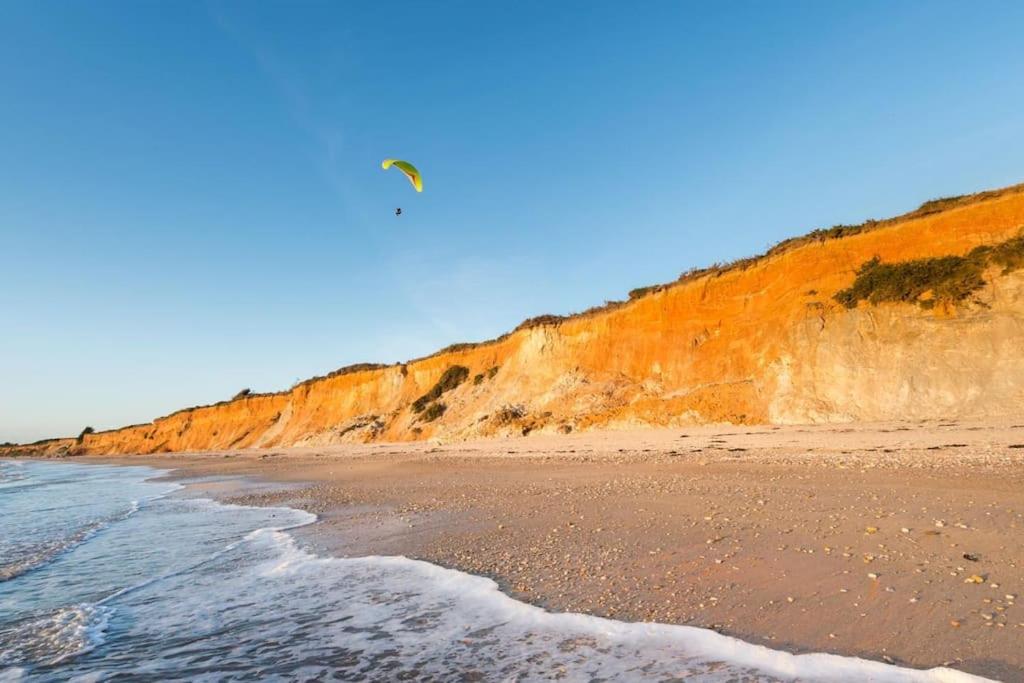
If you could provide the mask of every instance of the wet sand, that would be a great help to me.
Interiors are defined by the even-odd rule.
[[[299,507],[320,514],[321,521],[299,533],[315,549],[337,555],[400,554],[494,578],[511,596],[552,609],[584,612],[630,621],[654,621],[702,626],[779,649],[853,655],[917,667],[945,665],[1006,681],[1024,680],[1024,462],[1024,417],[1020,424],[948,422],[800,427],[716,427],[602,432],[448,444],[382,444],[86,459],[179,468],[172,477],[204,479],[205,493],[231,502]],[[240,476],[261,483],[241,487]]]

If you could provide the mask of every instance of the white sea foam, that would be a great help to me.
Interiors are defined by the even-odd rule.
[[[59,609],[52,613],[17,622],[0,630],[0,665],[15,662],[31,661],[37,664],[51,666],[90,651],[102,643],[109,618],[113,610],[109,607],[87,604],[80,604]]]

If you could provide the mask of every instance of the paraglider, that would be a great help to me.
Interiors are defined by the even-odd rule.
[[[386,159],[381,163],[382,169],[386,170],[393,166],[399,169],[407,178],[417,192],[422,192],[423,187],[422,178],[417,168],[407,161],[392,159]],[[402,210],[400,207],[395,209],[395,216],[401,216]]]
[[[406,161],[393,159],[385,159],[382,163],[382,169],[387,170],[393,165],[401,171],[406,176],[417,192],[422,192],[423,188],[422,178],[419,171],[410,163]]]

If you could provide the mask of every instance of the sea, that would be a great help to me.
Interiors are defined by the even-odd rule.
[[[963,682],[983,680],[948,668],[916,670],[831,654],[792,654],[748,643],[708,630],[678,625],[622,622],[580,614],[551,612],[508,598],[492,580],[398,556],[334,557],[314,554],[288,532],[316,522],[314,514],[294,509],[228,505],[192,495],[182,485],[162,479],[163,470],[54,461],[0,460],[0,681],[670,681],[728,682],[739,681]]]

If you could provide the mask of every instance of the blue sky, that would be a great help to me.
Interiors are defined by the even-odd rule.
[[[350,3],[18,2],[0,3],[0,440],[21,441],[143,421],[184,406],[223,400],[243,387],[269,391],[356,361],[390,362],[423,355],[449,343],[491,338],[532,315],[578,311],[697,266],[754,254],[781,239],[819,227],[900,213],[929,198],[1024,182],[1024,3],[867,2],[843,3],[382,2]],[[424,171],[425,193],[417,196],[398,173],[378,168],[385,156],[408,158]]]

